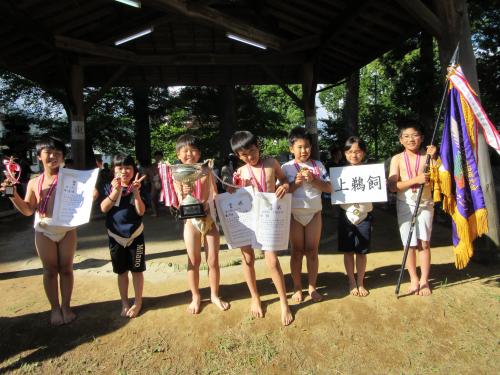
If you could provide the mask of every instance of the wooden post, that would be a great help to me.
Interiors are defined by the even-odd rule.
[[[142,85],[140,86],[136,86],[132,88],[134,107],[135,131],[135,144],[136,158],[139,162],[141,166],[149,166],[151,163],[151,139],[149,117],[149,110],[148,106],[149,102],[149,87]]]
[[[317,82],[316,83],[314,71],[315,67],[313,62],[306,62],[303,67],[303,77],[302,86],[303,100],[302,100],[304,108],[305,125],[306,129],[312,134],[313,138],[311,157],[314,159],[319,159],[318,134],[316,112],[315,102]]]
[[[472,48],[470,28],[467,10],[466,0],[434,0],[435,9],[438,16],[445,25],[445,31],[441,38],[438,38],[441,65],[444,73],[458,42],[460,42],[459,57],[459,61],[464,73],[473,89],[479,94],[479,87],[477,78],[476,63]],[[478,132],[478,169],[485,201],[488,212],[488,217],[489,231],[487,235],[482,237],[475,248],[480,258],[492,258],[494,255],[493,250],[498,250],[500,246],[499,233],[499,221],[495,190],[495,186],[492,174],[490,159],[487,146],[482,132]]]
[[[219,150],[221,153],[220,157],[223,160],[232,152],[229,141],[235,130],[236,120],[235,85],[225,85],[220,88],[221,92],[221,103],[220,108],[221,118],[220,139],[221,141]]]
[[[71,156],[74,161],[74,165],[76,169],[83,169],[85,166],[85,123],[84,106],[83,83],[83,69],[81,65],[73,64],[70,69],[70,87],[69,91],[70,103],[70,112],[69,116],[71,123]]]

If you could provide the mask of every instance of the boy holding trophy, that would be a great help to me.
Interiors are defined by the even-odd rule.
[[[218,255],[220,246],[220,236],[215,220],[215,211],[213,200],[217,190],[213,176],[207,165],[198,164],[201,154],[197,139],[193,136],[186,134],[179,137],[176,144],[176,154],[182,164],[175,164],[171,166],[175,190],[180,203],[179,210],[181,219],[185,219],[183,236],[188,256],[188,281],[192,296],[192,300],[187,309],[188,313],[196,314],[200,313],[201,299],[199,288],[199,269],[201,261],[201,245],[204,244],[209,271],[209,281],[211,293],[211,302],[224,311],[228,309],[230,305],[219,297],[220,272]]]
[[[42,138],[36,145],[38,159],[43,163],[43,173],[29,181],[24,199],[17,193],[12,175],[15,165],[6,165],[8,169],[7,174],[11,174],[2,184],[0,190],[7,193],[11,192],[10,200],[23,215],[28,216],[35,214],[35,243],[37,252],[42,262],[43,268],[43,281],[45,292],[51,306],[50,323],[55,326],[69,323],[77,317],[70,307],[70,303],[73,287],[73,259],[76,249],[77,237],[75,228],[54,226],[51,222],[54,204],[55,191],[57,186],[59,168],[62,166],[66,149],[65,145],[61,142],[52,138]],[[62,302],[58,300],[60,291]]]

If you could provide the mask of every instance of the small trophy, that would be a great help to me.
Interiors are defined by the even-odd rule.
[[[210,169],[211,159],[203,163],[187,164],[175,164],[170,166],[174,180],[187,185],[193,188],[194,183],[202,176],[208,174]],[[179,219],[188,219],[192,218],[205,217],[206,215],[203,204],[196,198],[192,195],[188,194],[179,205]]]
[[[5,183],[5,188],[4,195],[7,197],[14,197],[15,185],[18,184],[21,172],[21,166],[14,161],[14,157],[11,156],[10,158],[2,160],[5,167],[4,173],[6,177]]]

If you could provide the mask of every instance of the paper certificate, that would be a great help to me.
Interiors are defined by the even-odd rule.
[[[254,229],[256,220],[253,208],[253,194],[252,187],[238,189],[234,194],[226,193],[216,195],[215,201],[220,221],[227,243],[230,248],[235,248],[253,245],[255,234]]]
[[[279,200],[274,193],[256,193],[254,204],[258,213],[258,222],[256,234],[256,242],[252,246],[258,249],[275,251],[288,249],[291,214],[291,194],[287,194]]]
[[[331,193],[332,204],[354,203],[377,202],[383,202],[387,201],[387,194],[384,164],[374,164],[330,168],[330,176],[332,187],[332,195]]]
[[[84,224],[89,222],[93,199],[93,194],[99,171],[99,169],[87,170],[76,170],[64,168],[60,168],[59,171],[53,211],[52,221],[54,225],[72,227]]]
[[[227,242],[230,248],[235,248],[245,246],[251,246],[256,249],[269,250],[282,250],[288,248],[291,208],[291,195],[287,194],[283,199],[277,199],[274,193],[254,193],[252,187],[238,189],[234,194],[224,193],[216,196],[215,201],[220,221]]]

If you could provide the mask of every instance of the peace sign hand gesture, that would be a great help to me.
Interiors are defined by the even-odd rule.
[[[132,183],[132,189],[131,189],[134,193],[140,191],[141,183],[146,177],[146,175],[143,176],[139,178],[139,173],[137,173]]]

